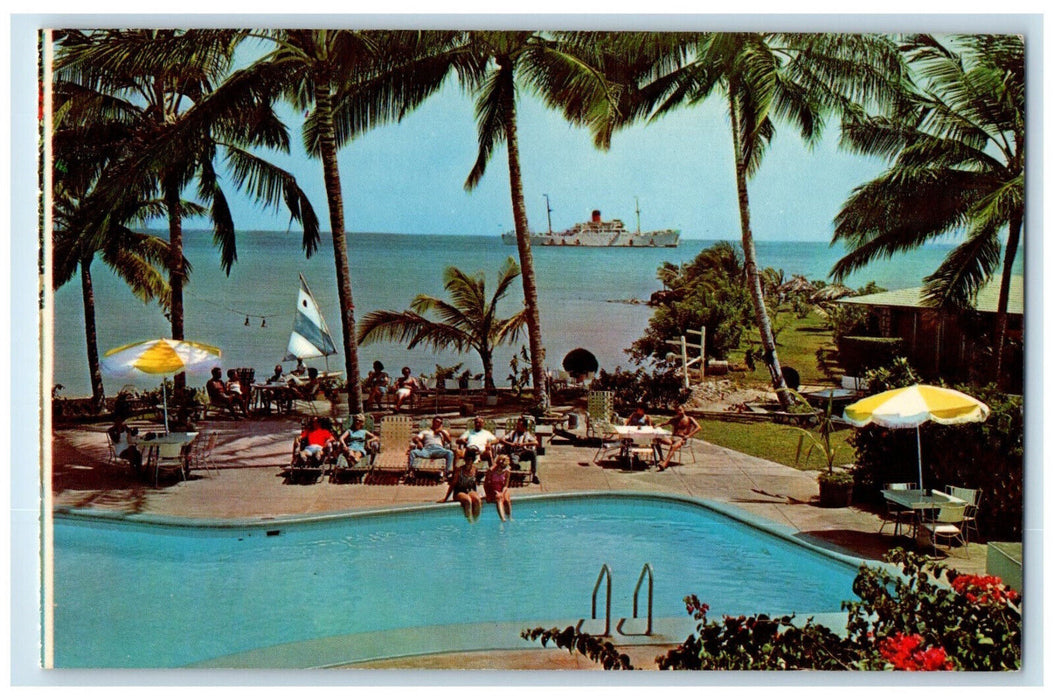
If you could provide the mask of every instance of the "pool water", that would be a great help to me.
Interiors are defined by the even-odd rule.
[[[683,597],[693,593],[711,606],[711,617],[723,614],[831,612],[852,597],[854,565],[784,540],[692,502],[656,497],[596,496],[514,500],[514,520],[502,524],[491,506],[477,523],[466,522],[457,506],[227,528],[187,527],[61,516],[55,518],[54,646],[56,667],[176,667],[267,646],[347,634],[432,625],[503,621],[537,622],[590,617],[592,588],[604,563],[612,570],[612,618],[631,615],[633,589],[646,561],[654,570],[654,616],[685,617]],[[646,584],[641,593],[641,614],[646,607]]]

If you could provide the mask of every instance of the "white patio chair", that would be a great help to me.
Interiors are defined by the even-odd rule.
[[[968,546],[963,534],[962,527],[964,514],[967,506],[963,504],[944,504],[939,507],[936,517],[932,520],[921,522],[918,527],[928,533],[935,556],[937,552],[937,539],[942,538],[947,539],[949,543],[957,540],[961,546]]]

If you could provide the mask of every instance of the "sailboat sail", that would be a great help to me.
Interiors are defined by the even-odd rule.
[[[293,327],[284,361],[317,357],[326,357],[337,353],[336,347],[318,305],[301,273],[296,312]]]

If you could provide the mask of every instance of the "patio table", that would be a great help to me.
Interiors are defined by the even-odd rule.
[[[655,426],[632,426],[618,425],[613,427],[622,445],[621,453],[623,457],[636,457],[647,463],[649,467],[654,466],[657,462],[658,456],[654,447],[654,442],[657,438],[670,436],[670,431]]]
[[[261,410],[269,414],[271,410],[271,402],[275,403],[276,409],[280,410],[282,405],[282,396],[288,388],[287,384],[280,382],[275,383],[255,383],[251,385],[252,393],[252,405],[255,410]]]
[[[914,522],[912,528],[913,534],[917,532],[918,524],[922,519],[926,512],[938,509],[941,505],[950,504],[965,504],[964,500],[938,490],[928,489],[908,489],[903,490],[882,490],[883,499],[899,508],[914,511]]]

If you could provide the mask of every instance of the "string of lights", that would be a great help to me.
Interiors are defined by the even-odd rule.
[[[240,317],[244,316],[244,325],[248,326],[252,325],[250,319],[260,319],[260,328],[267,328],[267,319],[285,315],[277,312],[260,314],[247,311],[231,307],[197,295],[186,293],[185,296],[189,296],[197,302],[203,303],[233,314]]]

